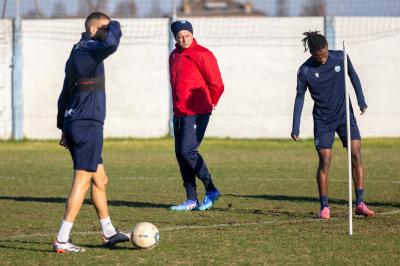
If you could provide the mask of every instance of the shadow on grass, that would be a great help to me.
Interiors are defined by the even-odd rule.
[[[66,198],[56,197],[35,197],[13,196],[0,196],[0,200],[11,200],[19,202],[30,202],[53,203],[64,203],[66,202]],[[158,203],[144,202],[129,201],[119,200],[109,200],[108,203],[109,206],[122,206],[126,207],[147,208],[161,208],[165,209],[170,207],[170,205]],[[92,201],[89,199],[85,199],[84,204],[92,205]]]
[[[126,246],[114,246],[110,248],[106,248],[101,244],[81,244],[80,246],[87,248],[93,249],[95,248],[99,249],[116,250],[138,250],[131,245],[133,244],[126,244]],[[122,245],[124,245],[123,243]]]
[[[16,240],[0,240],[0,250],[3,249],[19,250],[24,251],[31,251],[47,253],[54,253],[53,249],[52,251],[51,243],[46,241],[38,241]],[[111,250],[134,250],[132,251],[138,250],[131,245],[131,246],[115,246],[111,248],[107,248],[105,249]],[[83,244],[79,246],[94,249],[92,248],[104,249],[103,245],[99,244],[95,245],[87,244]],[[32,248],[33,243],[34,244],[46,245],[47,249],[46,248],[44,249]]]
[[[274,201],[278,201],[301,202],[318,202],[319,204],[319,198],[315,197],[299,196],[277,195],[268,195],[264,194],[258,195],[246,195],[228,194],[224,194],[224,196],[237,197],[255,199],[262,199]],[[382,202],[370,201],[366,201],[367,205],[371,206],[375,206],[393,207],[400,208],[400,203]],[[342,199],[329,198],[329,202],[333,204],[342,205],[347,205],[349,201]]]
[[[231,213],[255,215],[264,215],[272,217],[280,217],[295,218],[299,218],[304,217],[304,215],[297,212],[281,211],[277,210],[273,210],[253,209],[238,209],[230,203],[226,208],[220,207],[214,207],[209,211],[207,212],[213,211],[217,211]]]
[[[26,251],[31,251],[47,253],[53,253],[53,251],[51,247],[51,243],[42,241],[36,241],[16,240],[0,240],[0,249],[8,249]],[[46,249],[42,249],[32,248],[32,244],[39,244],[43,245],[45,244],[50,248]]]

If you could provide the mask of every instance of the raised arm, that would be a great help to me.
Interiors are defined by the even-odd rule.
[[[305,80],[304,74],[301,69],[299,69],[297,77],[297,83],[296,92],[297,90],[294,106],[293,116],[292,129],[291,136],[296,142],[299,138],[299,134],[301,117],[302,111],[304,104],[304,100],[305,94],[307,87],[306,78]]]
[[[348,66],[348,74],[350,78],[352,84],[356,94],[358,104],[360,109],[363,114],[366,109],[367,109],[367,104],[366,104],[360,80],[353,66],[349,57],[350,56],[347,56]]]
[[[120,22],[112,20],[108,25],[106,37],[102,40],[91,40],[86,43],[86,47],[93,58],[97,61],[102,61],[117,50],[122,34],[120,27]]]
[[[203,60],[203,64],[202,68],[203,72],[203,76],[210,92],[211,99],[213,106],[216,106],[224,90],[224,86],[221,75],[216,58],[215,57],[212,53],[209,53],[204,56]]]

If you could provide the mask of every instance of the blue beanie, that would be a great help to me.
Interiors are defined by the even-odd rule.
[[[171,25],[171,30],[176,38],[177,33],[182,30],[186,30],[192,33],[193,35],[193,28],[190,22],[186,20],[180,20],[173,22]]]

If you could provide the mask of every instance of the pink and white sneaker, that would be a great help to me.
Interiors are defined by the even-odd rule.
[[[69,242],[58,242],[56,239],[52,244],[54,252],[59,253],[74,253],[85,252],[85,249],[76,245],[72,244],[71,240],[67,241]]]
[[[355,213],[357,215],[361,215],[365,217],[371,217],[375,215],[375,213],[371,210],[369,209],[365,203],[362,202],[356,206]]]
[[[324,220],[328,220],[330,217],[330,211],[329,207],[324,207],[320,212],[318,218]]]

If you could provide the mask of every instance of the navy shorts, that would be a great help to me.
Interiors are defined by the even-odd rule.
[[[102,164],[102,160],[103,136],[103,129],[102,125],[88,125],[76,123],[72,123],[65,127],[64,128],[64,133],[67,145],[73,160],[74,170],[84,170],[90,172],[96,172],[99,164]]]
[[[335,132],[337,133],[343,145],[343,147],[347,147],[347,131],[346,120],[343,123],[327,125],[314,122],[314,143],[317,150],[326,149],[332,149],[332,144],[333,146],[335,136]],[[359,129],[355,118],[353,115],[350,119],[350,128],[351,140],[361,140]]]

